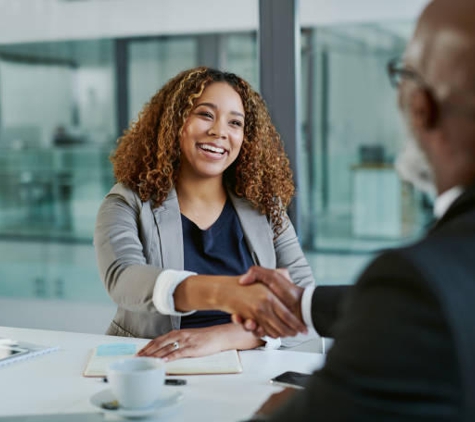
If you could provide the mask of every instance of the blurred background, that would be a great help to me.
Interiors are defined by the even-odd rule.
[[[269,0],[105,0],[0,0],[0,325],[103,333],[116,309],[99,279],[92,242],[96,213],[103,198],[114,183],[109,156],[123,130],[136,118],[141,108],[166,81],[180,71],[200,64],[234,72],[248,80],[258,92],[272,74],[264,58],[269,52],[279,56],[275,41],[263,39],[260,26],[276,22],[275,12],[268,12]],[[299,236],[318,284],[353,283],[359,272],[378,251],[416,240],[430,221],[432,201],[398,180],[392,162],[405,137],[398,114],[396,92],[390,85],[386,73],[386,63],[403,52],[418,14],[427,1],[407,0],[276,0],[276,4],[290,2],[295,11],[296,96],[287,107],[297,118],[296,136],[283,140],[293,155],[293,165],[298,183],[296,217],[299,221]]]

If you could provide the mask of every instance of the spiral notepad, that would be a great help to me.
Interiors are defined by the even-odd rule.
[[[6,365],[23,360],[29,359],[35,357],[58,350],[58,347],[53,347],[47,346],[5,338],[0,338],[0,367]]]

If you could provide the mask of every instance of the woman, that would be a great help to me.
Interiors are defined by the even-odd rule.
[[[120,140],[112,161],[117,182],[105,199],[99,211],[94,240],[101,277],[110,295],[119,307],[107,333],[114,335],[154,338],[140,353],[170,359],[203,355],[229,349],[249,349],[261,346],[272,347],[279,346],[267,339],[257,339],[238,325],[232,324],[229,314],[212,310],[216,283],[233,283],[253,265],[288,269],[292,280],[302,287],[313,283],[311,271],[298,243],[294,230],[285,212],[294,191],[288,159],[262,99],[247,83],[236,75],[202,67],[181,72],[157,92],[143,109],[138,119]],[[192,308],[190,303],[208,301],[207,311],[181,312]]]

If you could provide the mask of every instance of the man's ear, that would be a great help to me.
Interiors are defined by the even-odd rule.
[[[418,88],[412,93],[410,103],[410,113],[412,126],[416,132],[429,130],[433,129],[437,126],[439,114],[438,109],[438,105],[432,93],[427,88]]]

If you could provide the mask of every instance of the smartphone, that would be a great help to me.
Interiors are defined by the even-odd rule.
[[[271,379],[270,381],[272,384],[281,385],[286,387],[299,388],[305,388],[306,384],[311,376],[310,374],[295,372],[291,371],[287,371]]]

